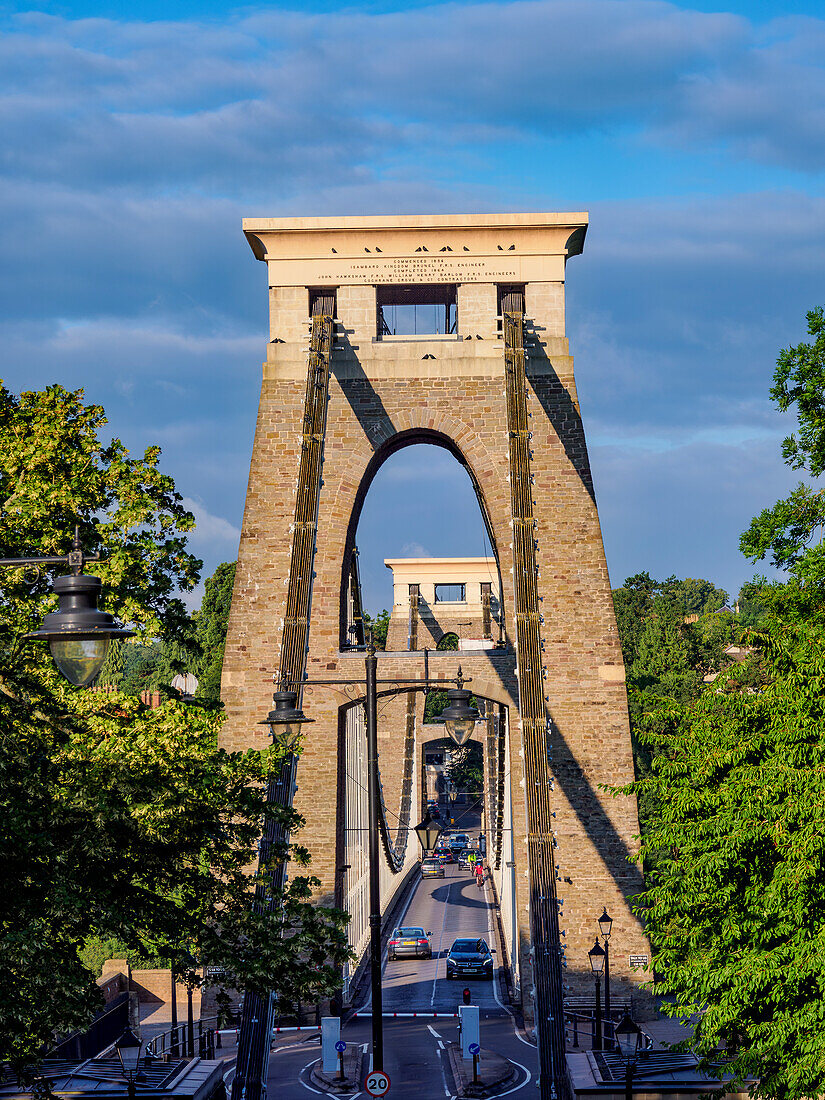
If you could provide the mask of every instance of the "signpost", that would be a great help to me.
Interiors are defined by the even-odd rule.
[[[368,1074],[365,1080],[364,1085],[365,1090],[371,1097],[378,1098],[384,1097],[388,1091],[390,1086],[390,1080],[386,1073],[379,1070],[375,1070]]]
[[[478,1084],[478,1064],[480,1052],[480,1045],[475,1042],[470,1044],[468,1048],[469,1052],[472,1056],[473,1062],[473,1084]]]
[[[338,1055],[338,1081],[344,1081],[345,1079],[343,1055],[347,1045],[345,1041],[339,1039],[335,1044],[335,1049]]]

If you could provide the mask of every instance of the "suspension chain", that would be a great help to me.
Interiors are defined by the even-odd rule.
[[[530,438],[527,415],[523,292],[505,294],[502,311],[505,348],[505,371],[513,543],[517,661],[526,793],[530,917],[535,991],[534,997],[540,1070],[541,1100],[570,1100],[570,1086],[566,1068],[563,1009],[562,964],[559,931],[559,919],[550,796],[552,781],[548,764],[548,715],[545,707],[538,588],[536,525],[533,513]]]

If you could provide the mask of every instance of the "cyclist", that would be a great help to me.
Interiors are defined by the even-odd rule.
[[[477,885],[480,887],[483,885],[483,875],[484,875],[482,863],[480,859],[476,861],[474,871]]]

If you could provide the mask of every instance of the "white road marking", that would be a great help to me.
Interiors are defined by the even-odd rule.
[[[440,1040],[439,1039],[437,1046],[438,1044],[439,1049],[444,1049],[444,1045],[442,1041]]]
[[[499,997],[497,975],[494,975],[492,983],[493,993],[495,999],[497,1003],[510,1017],[514,1032],[516,1038],[533,1050],[537,1048],[521,1035],[517,1026],[515,1016],[508,1006],[503,1003]],[[497,942],[491,923],[492,908],[487,891],[487,881],[485,878],[485,897],[488,907],[488,935],[491,943]]]
[[[505,1096],[517,1091],[529,1084],[532,1076],[529,1070],[521,1064],[511,1059],[512,1064],[521,1069],[526,1075],[525,1079],[521,1084],[517,1085],[512,1088],[497,1094],[492,1094],[490,1100],[496,1100],[496,1098]]]
[[[427,1025],[428,1029],[432,1035],[438,1039],[442,1038],[440,1035],[431,1025]]]
[[[446,918],[449,906],[450,897],[450,893],[453,884],[452,880],[447,890],[447,895],[443,907],[442,929],[439,938],[438,956],[436,962],[431,998],[431,1006],[433,1006],[435,1001],[437,987],[438,971],[441,960],[442,942],[446,924]]]
[[[445,1095],[447,1097],[451,1096],[450,1090],[447,1083],[446,1072],[443,1055],[441,1049],[438,1053],[439,1060],[442,1076]]]
[[[319,1059],[314,1059],[305,1065],[299,1073],[298,1078],[299,1083],[306,1089],[311,1092],[319,1095],[323,1095],[321,1091],[310,1086],[302,1078],[302,1074]]]

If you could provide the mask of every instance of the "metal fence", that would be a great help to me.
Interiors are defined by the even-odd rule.
[[[199,1020],[190,1033],[188,1024],[184,1022],[158,1035],[147,1043],[146,1054],[152,1057],[166,1062],[186,1058],[214,1059],[216,1049],[222,1047],[217,1016]]]

